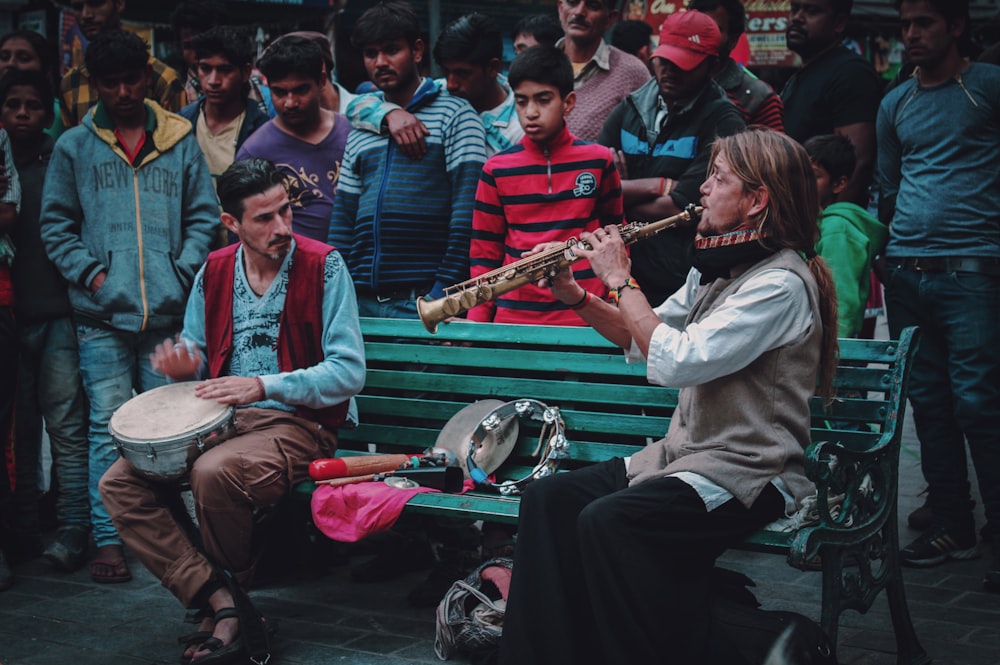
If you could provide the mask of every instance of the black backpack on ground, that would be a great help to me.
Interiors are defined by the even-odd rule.
[[[748,587],[755,586],[754,582],[742,574],[716,567],[713,577],[713,595],[709,633],[708,665],[838,665],[832,646],[826,634],[816,622],[797,612],[760,609],[760,604]]]

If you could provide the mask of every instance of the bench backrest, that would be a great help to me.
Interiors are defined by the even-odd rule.
[[[677,390],[648,384],[644,364],[626,364],[621,351],[590,328],[461,323],[442,324],[437,335],[430,335],[417,320],[361,318],[368,369],[366,385],[358,400],[361,426],[340,432],[340,454],[371,452],[370,443],[381,452],[418,453],[434,445],[439,432],[452,415],[471,402],[492,397],[504,401],[529,397],[560,408],[571,444],[566,468],[628,454],[664,435],[677,400]],[[848,447],[865,450],[879,445],[898,444],[901,424],[898,419],[906,360],[912,353],[912,331],[905,331],[898,341],[841,340],[841,361],[836,381],[840,396],[827,408],[813,397],[813,440],[838,440]],[[538,461],[532,457],[538,445],[538,428],[522,422],[518,446],[501,471],[500,477],[520,478]]]

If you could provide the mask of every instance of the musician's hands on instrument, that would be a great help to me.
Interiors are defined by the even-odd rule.
[[[176,340],[168,338],[156,346],[154,352],[149,356],[151,366],[153,370],[175,381],[194,379],[197,375],[202,361],[200,354],[191,351],[185,344],[180,342],[179,335]]]
[[[385,120],[390,135],[407,157],[414,160],[421,160],[427,153],[426,137],[430,133],[427,127],[414,115],[402,109],[395,109],[386,115]]]
[[[235,405],[247,404],[263,400],[266,396],[262,383],[255,377],[247,377],[227,376],[207,380],[195,386],[195,395],[200,398],[214,400],[220,404]]]
[[[572,251],[580,257],[588,260],[596,275],[610,288],[614,288],[628,280],[631,275],[631,263],[627,250],[616,225],[608,225],[593,232],[581,232],[580,240],[590,246],[577,245]]]

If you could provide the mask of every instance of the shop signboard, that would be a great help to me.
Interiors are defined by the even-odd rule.
[[[749,44],[750,54],[749,67],[796,67],[800,62],[798,55],[788,50],[786,44],[786,33],[790,11],[790,0],[746,0],[747,22],[746,34]]]

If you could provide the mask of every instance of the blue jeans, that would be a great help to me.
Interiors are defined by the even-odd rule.
[[[52,320],[18,324],[19,353],[19,385],[17,398],[16,441],[18,459],[38,461],[42,419],[45,423],[52,450],[53,468],[58,484],[56,509],[59,526],[89,527],[88,492],[88,448],[86,402],[80,376],[78,345],[73,324],[68,316]],[[37,469],[26,464],[23,474],[19,465],[15,502],[23,487],[33,494],[37,491]],[[31,496],[35,517],[37,522],[37,498]]]
[[[77,331],[81,374],[84,388],[90,403],[89,442],[89,482],[91,519],[94,541],[98,547],[121,544],[121,540],[104,505],[99,489],[99,480],[119,456],[108,429],[110,419],[115,410],[133,396],[133,390],[141,392],[166,384],[166,379],[152,370],[148,359],[157,344],[177,332],[172,330],[152,330],[135,333],[107,329],[78,324]]]
[[[971,455],[987,520],[992,528],[1000,527],[1000,276],[958,272],[922,272],[898,266],[889,258],[886,302],[890,332],[895,338],[905,326],[918,325],[922,332],[909,383],[909,395],[921,451],[921,467],[928,486],[928,500],[938,525],[960,531],[960,536],[975,532],[967,470],[966,442]]]
[[[415,298],[405,299],[393,299],[381,302],[374,296],[358,294],[357,299],[360,317],[370,317],[408,319],[414,319],[418,318]]]

